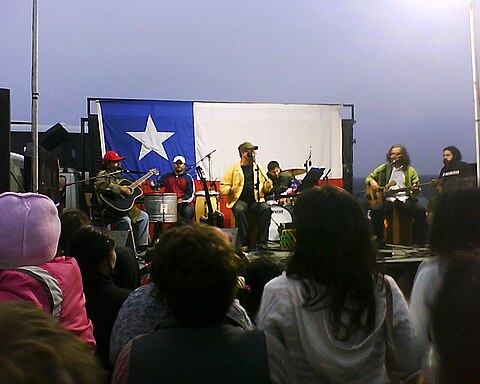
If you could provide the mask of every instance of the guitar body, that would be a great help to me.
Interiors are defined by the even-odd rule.
[[[208,216],[206,217],[202,216],[200,219],[200,222],[213,226],[220,227],[218,228],[223,228],[224,226],[224,217],[222,213],[218,211],[213,211],[215,212],[208,212]]]
[[[205,197],[207,205],[207,217],[202,216],[200,219],[200,222],[213,226],[220,227],[218,228],[223,228],[224,224],[224,217],[222,213],[218,211],[214,211],[210,196],[206,179],[204,175],[203,169],[199,166],[197,166],[196,169],[199,176],[201,180],[205,193]]]
[[[367,184],[365,192],[366,199],[370,209],[374,209],[383,203],[384,199],[387,197],[391,197],[401,192],[416,193],[420,188],[424,186],[437,184],[439,182],[436,180],[432,180],[429,182],[410,187],[400,188],[389,190],[392,186],[396,185],[395,181],[392,181],[385,186],[375,191]]]
[[[132,194],[128,196],[121,195],[119,196],[114,196],[110,194],[104,193],[100,194],[101,200],[105,203],[111,208],[117,211],[124,212],[128,212],[133,206],[138,198],[143,195],[143,191],[139,187],[135,187]],[[124,186],[131,187],[132,181],[126,179],[122,179],[119,184],[120,186]]]

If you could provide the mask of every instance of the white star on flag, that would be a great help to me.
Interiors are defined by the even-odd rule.
[[[168,156],[162,143],[176,133],[174,132],[158,132],[151,116],[149,114],[147,121],[146,127],[144,132],[125,132],[127,133],[138,141],[142,143],[141,149],[140,151],[138,160],[140,160],[152,151],[163,157],[168,161]]]

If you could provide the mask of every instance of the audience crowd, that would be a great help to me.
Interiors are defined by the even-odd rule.
[[[480,189],[449,190],[440,195],[430,233],[431,254],[419,266],[408,302],[394,279],[379,269],[378,253],[367,218],[356,200],[341,188],[327,186],[308,190],[298,198],[293,211],[296,245],[286,262],[281,264],[265,253],[245,265],[225,236],[215,227],[194,223],[173,227],[165,232],[148,252],[150,278],[141,287],[138,263],[131,249],[118,246],[108,230],[93,227],[88,216],[78,210],[68,210],[59,215],[53,202],[46,196],[30,193],[2,193],[0,199],[0,382],[11,383],[261,383],[480,383],[480,252]]]

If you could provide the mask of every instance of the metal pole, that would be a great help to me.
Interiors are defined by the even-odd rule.
[[[479,137],[480,129],[479,127],[480,123],[479,88],[477,67],[476,44],[476,35],[475,12],[475,0],[470,0],[469,14],[470,26],[470,37],[471,55],[472,67],[473,83],[474,105],[474,109],[476,149],[476,160],[477,166],[476,170],[477,176],[477,186],[480,187],[480,135]]]
[[[32,161],[32,192],[38,192],[39,188],[39,179],[38,175],[39,171],[38,156],[38,100],[39,96],[38,91],[38,65],[37,67],[38,59],[38,7],[37,0],[33,0],[32,29],[32,82],[31,86],[32,90],[32,109],[31,113],[32,129],[32,142],[33,146]]]

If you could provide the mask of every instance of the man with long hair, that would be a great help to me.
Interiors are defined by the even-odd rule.
[[[413,243],[420,245],[425,244],[426,222],[426,214],[424,209],[419,206],[415,193],[418,192],[418,185],[420,181],[417,171],[410,164],[410,158],[405,146],[398,144],[392,146],[386,154],[386,162],[373,170],[365,179],[365,184],[372,189],[373,193],[387,193],[388,195],[383,202],[373,207],[370,212],[372,227],[378,243],[381,245],[384,243],[383,224],[385,216],[394,209],[398,209],[406,211],[413,219]],[[399,193],[394,191],[399,189]]]

